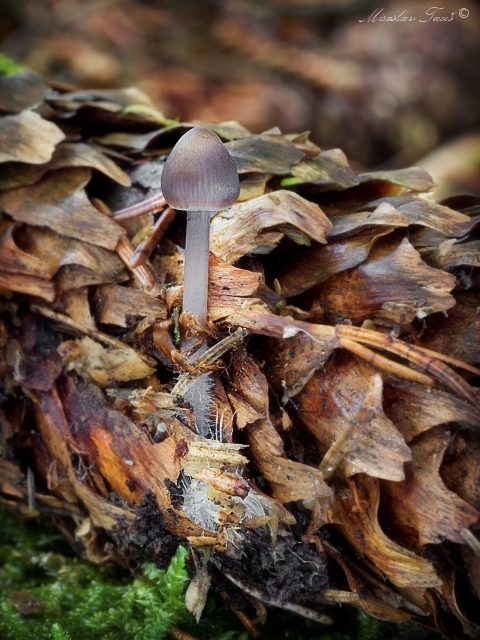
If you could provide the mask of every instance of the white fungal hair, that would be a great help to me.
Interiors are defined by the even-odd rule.
[[[263,505],[251,489],[245,498],[237,497],[238,496],[232,497],[232,501],[237,504],[241,505],[245,510],[244,514],[240,517],[242,522],[246,519],[252,518],[256,516],[260,516],[260,517],[265,515],[265,510]]]
[[[218,531],[218,514],[221,509],[206,496],[209,486],[206,482],[185,476],[182,481],[183,496],[184,496],[183,510],[186,516],[192,521],[204,529],[215,532]]]
[[[215,414],[215,419],[211,418],[212,400],[212,395],[214,383],[211,374],[203,374],[194,382],[184,394],[184,398],[191,406],[194,413],[196,430],[199,435],[205,438],[222,442],[224,441],[224,429],[227,425],[225,419],[226,407],[220,412],[216,407]],[[236,413],[236,411],[228,421],[230,426]]]
[[[291,325],[284,326],[282,337],[285,339],[289,338],[294,337],[299,333],[303,333],[309,337],[313,341],[319,344],[323,345],[324,343],[316,338],[309,332],[302,328]]]
[[[224,438],[223,425],[224,417],[226,409],[224,408],[220,414],[217,407],[215,418],[214,432],[211,438],[217,441],[223,442]]]
[[[223,494],[226,502],[222,499],[223,504],[216,504],[207,496],[212,495],[210,486],[207,482],[184,475],[180,483],[184,499],[182,510],[190,520],[207,531],[219,532],[220,511],[230,511],[236,515],[240,522],[265,515],[265,508],[261,501],[252,489],[245,498]],[[214,383],[211,374],[202,374],[194,382],[185,393],[184,398],[191,406],[194,413],[197,433],[204,438],[220,442],[224,441],[224,427],[225,409],[220,413],[217,407],[214,421],[211,417],[212,393]],[[227,526],[227,537],[236,547],[242,538],[242,534],[231,526]],[[242,467],[235,467],[234,472],[240,479],[242,476]]]
[[[187,390],[184,395],[184,399],[189,403],[192,408],[195,418],[196,430],[199,435],[206,438],[211,438],[215,431],[214,425],[210,415],[212,391],[214,383],[211,374],[201,374]]]
[[[209,531],[217,532],[219,528],[219,512],[225,509],[225,505],[221,506],[209,499],[208,494],[210,488],[209,484],[203,481],[192,478],[188,476],[184,476],[181,481],[181,485],[183,492],[184,502],[182,507],[185,514],[192,522]],[[228,496],[230,506],[230,510],[238,516],[241,522],[256,517],[261,517],[265,515],[265,508],[260,499],[256,496],[254,491],[250,490],[246,497],[242,498],[238,496]]]

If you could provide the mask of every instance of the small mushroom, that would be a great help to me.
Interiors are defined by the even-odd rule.
[[[187,211],[187,228],[185,254],[184,279],[183,310],[197,316],[200,322],[207,321],[209,239],[210,235],[210,220],[213,214],[232,205],[238,197],[240,189],[238,173],[234,163],[225,146],[214,132],[204,127],[195,127],[182,136],[170,153],[162,172],[162,192],[166,201],[170,207]]]
[[[226,148],[216,134],[204,127],[195,127],[185,134],[173,148],[165,164],[162,175],[162,192],[166,201],[170,207],[187,211],[187,225],[184,276],[183,310],[197,316],[202,324],[207,321],[208,289],[208,270],[210,227],[210,219],[215,213],[232,205],[238,197],[240,188],[237,170]],[[199,377],[184,395],[184,399],[190,404],[194,412],[197,432],[204,437],[215,437],[215,430],[211,428],[210,409],[213,383],[210,374],[204,374]],[[205,341],[191,359],[194,360],[206,350]]]

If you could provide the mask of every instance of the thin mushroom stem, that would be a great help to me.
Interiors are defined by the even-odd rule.
[[[204,324],[207,320],[208,294],[208,274],[210,223],[210,211],[187,211],[187,224],[184,271],[183,309],[192,315],[196,315],[200,324]],[[211,375],[207,373],[198,377],[184,395],[184,399],[190,403],[194,412],[197,430],[199,434],[205,437],[211,434],[210,407],[212,384]],[[189,360],[194,361],[206,351],[207,347],[205,340]]]
[[[183,301],[183,310],[198,317],[199,323],[205,323],[207,319],[208,291],[208,270],[210,226],[210,211],[187,211],[187,229],[185,255]]]

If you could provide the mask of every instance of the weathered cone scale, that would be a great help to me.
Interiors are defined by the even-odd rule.
[[[420,167],[357,174],[339,149],[321,151],[305,134],[252,133],[232,121],[190,130],[190,122],[158,128],[158,121],[126,111],[126,105],[152,105],[140,91],[62,93],[45,89],[45,104],[0,117],[0,504],[28,515],[49,514],[78,552],[98,563],[118,561],[133,567],[146,558],[164,566],[180,541],[188,545],[194,584],[187,601],[198,617],[209,587],[235,596],[235,606],[253,618],[257,600],[328,624],[330,608],[348,603],[380,619],[421,624],[453,640],[478,638],[480,582],[479,364],[480,340],[479,197],[465,194],[435,203],[432,178]],[[185,225],[164,202],[178,208],[217,211],[211,222],[207,309],[203,318],[182,309]],[[187,398],[201,376],[210,380],[203,391],[208,433],[198,434],[196,408]],[[194,362],[182,343],[203,340],[208,331],[209,347]],[[210,183],[240,174],[240,188]],[[192,180],[195,154],[200,185]],[[130,261],[139,245],[144,249],[140,260]],[[23,145],[11,144],[10,130]],[[162,156],[176,144],[167,163]],[[163,198],[158,179],[163,168]]]
[[[176,209],[191,211],[218,211],[229,207],[237,200],[240,190],[237,169],[225,146],[214,132],[205,127],[195,127],[185,134],[175,146],[168,158],[162,173],[162,192],[169,205]]]

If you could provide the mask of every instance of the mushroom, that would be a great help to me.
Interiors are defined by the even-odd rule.
[[[195,127],[182,136],[170,153],[162,172],[162,193],[170,207],[187,211],[187,224],[184,275],[183,310],[197,316],[199,321],[203,323],[207,320],[209,240],[210,234],[210,220],[213,214],[232,205],[238,197],[240,189],[238,173],[234,163],[225,146],[217,135],[206,127]]]
[[[240,189],[238,173],[234,163],[224,145],[215,133],[204,127],[194,127],[180,139],[172,150],[165,164],[162,175],[162,193],[168,205],[174,209],[187,210],[187,220],[184,275],[183,310],[197,317],[200,323],[205,323],[207,319],[209,242],[210,234],[210,219],[215,213],[232,205],[238,197]],[[197,431],[201,435],[215,437],[210,420],[210,403],[212,384],[211,374],[202,374],[183,396],[190,404],[194,412]],[[190,360],[195,360],[205,351],[206,345],[205,341]]]

